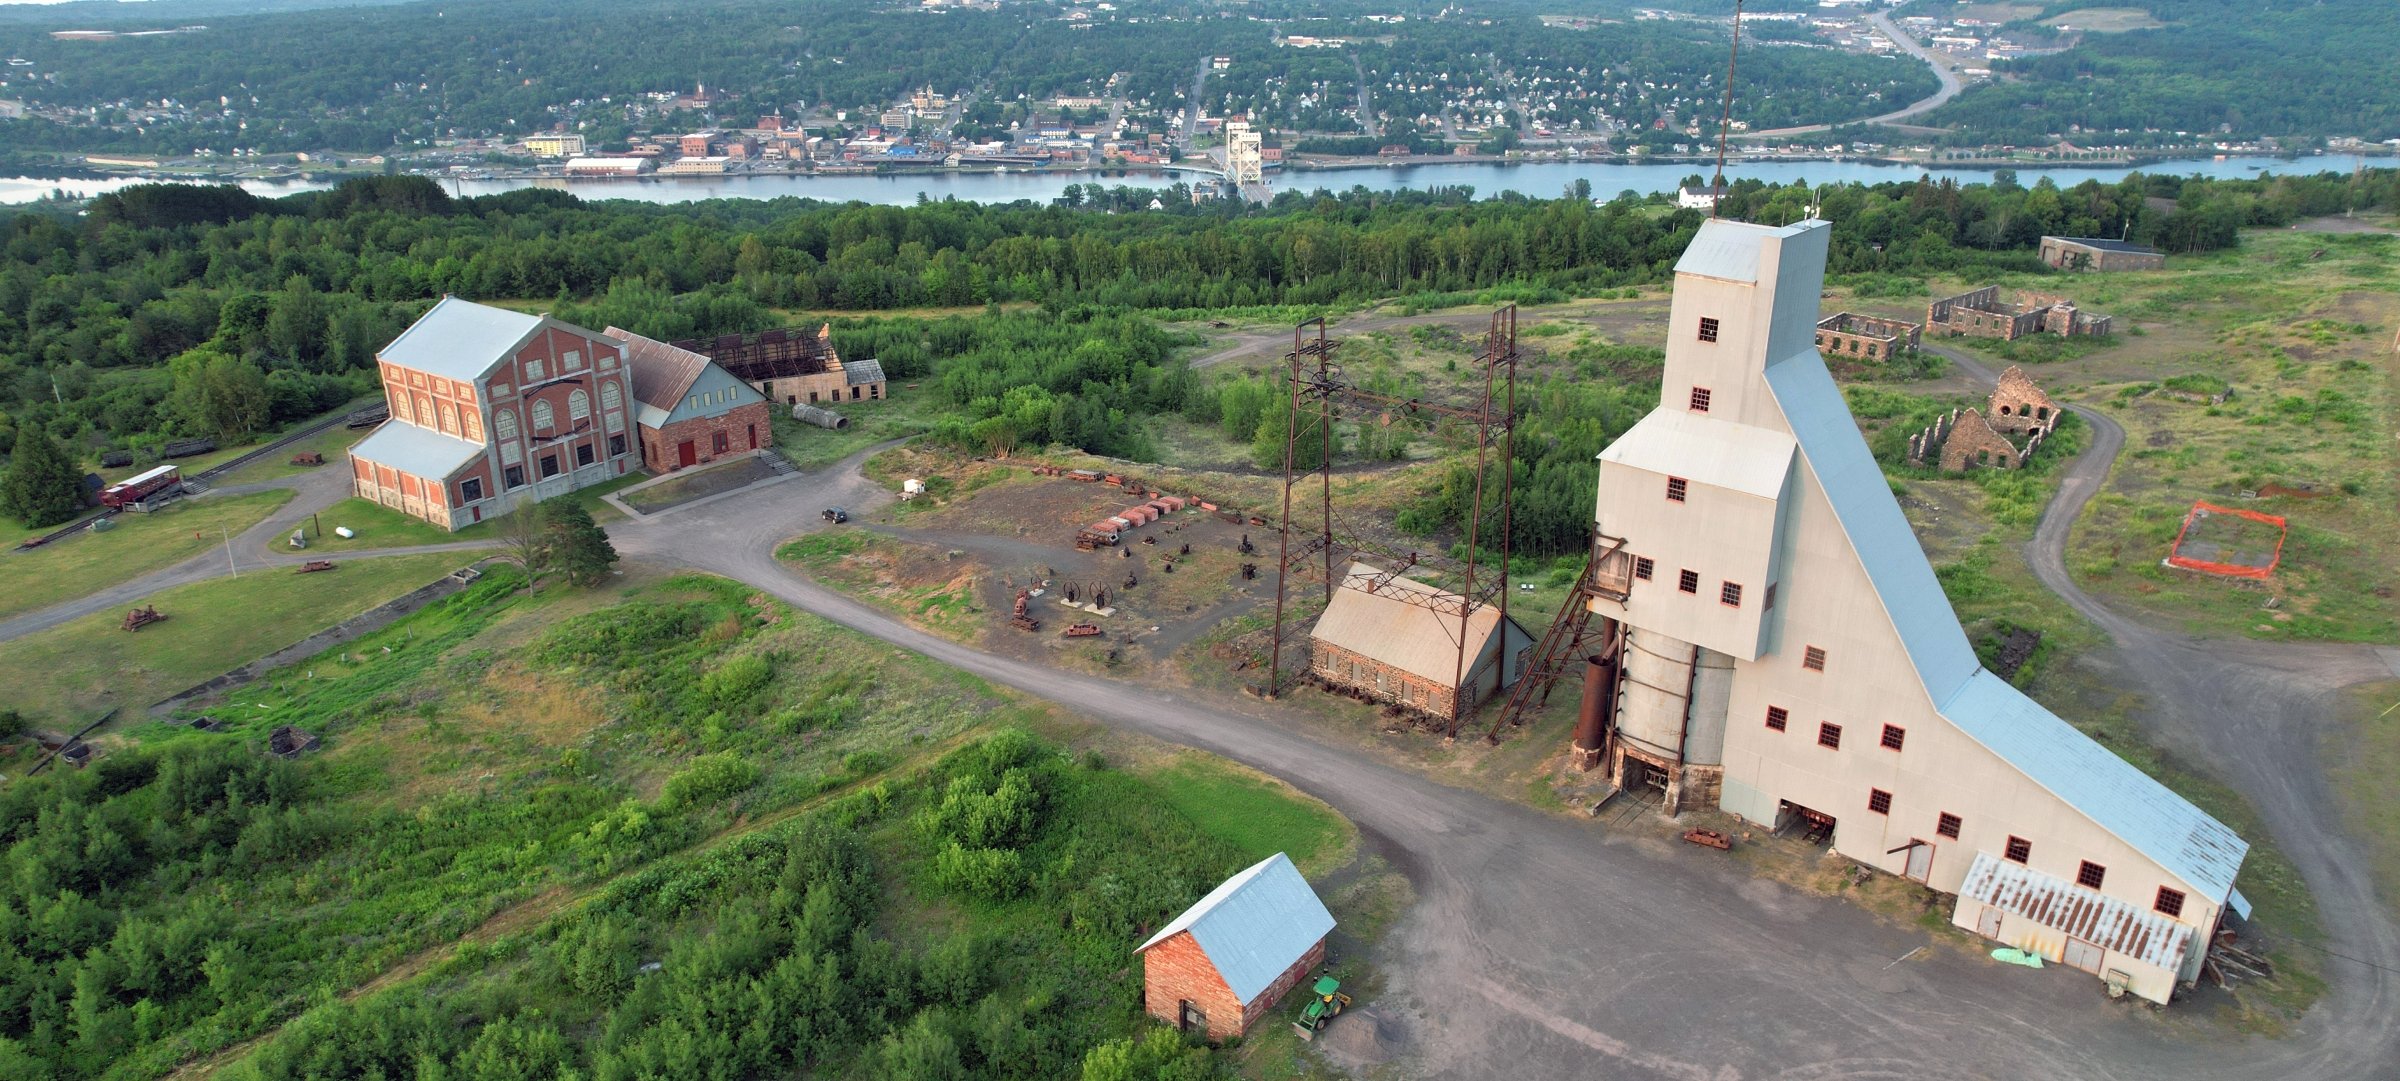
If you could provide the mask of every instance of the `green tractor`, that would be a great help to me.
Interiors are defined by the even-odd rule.
[[[1294,1024],[1301,1038],[1311,1041],[1330,1019],[1340,1013],[1351,1001],[1350,997],[1340,992],[1340,982],[1329,975],[1318,978],[1313,986],[1313,994],[1304,1008],[1300,1017]]]

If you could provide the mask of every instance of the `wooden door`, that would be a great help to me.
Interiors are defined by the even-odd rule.
[[[1986,905],[1978,916],[1977,929],[1978,933],[1989,939],[2000,940],[2004,910],[1996,906]]]
[[[697,464],[697,453],[695,441],[682,441],[678,446],[678,457],[679,467],[688,467]]]
[[[1933,845],[1917,840],[1908,851],[1905,877],[1924,883],[1929,883],[1930,872],[1934,851]]]
[[[2095,975],[2099,975],[2104,959],[2104,952],[2097,946],[2070,937],[2065,941],[2064,956],[2064,964]]]

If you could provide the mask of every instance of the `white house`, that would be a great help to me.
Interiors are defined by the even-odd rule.
[[[1601,453],[1596,512],[1607,577],[1627,583],[1621,599],[1594,599],[1616,670],[1602,681],[1605,744],[1596,757],[1625,788],[1663,788],[1669,809],[1710,802],[1761,826],[1814,828],[1848,858],[1955,895],[1954,924],[2100,976],[2140,997],[2164,1003],[2177,983],[2194,979],[2223,911],[2249,907],[2232,886],[2248,845],[2230,830],[1982,667],[1813,342],[1830,227],[1820,220],[1777,228],[1719,220],[1706,222],[1678,264],[1660,406]]]
[[[1679,187],[1677,197],[1678,208],[1687,209],[1712,210],[1718,201],[1718,196],[1713,190]]]

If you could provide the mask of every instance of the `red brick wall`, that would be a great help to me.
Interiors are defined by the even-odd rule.
[[[1244,1009],[1190,932],[1180,933],[1144,952],[1145,1010],[1168,1024],[1181,1024],[1181,1003],[1189,1001],[1208,1017],[1208,1040],[1221,1041],[1243,1035],[1266,1016],[1287,993],[1308,979],[1323,962],[1325,949],[1322,938]]]
[[[714,416],[694,418],[673,423],[662,428],[642,427],[640,440],[650,472],[662,474],[681,468],[677,445],[687,440],[695,443],[696,464],[705,464],[717,458],[747,454],[751,449],[750,436],[754,425],[758,449],[772,446],[771,411],[765,402],[753,402],[734,407]],[[713,451],[713,435],[720,431],[726,434],[728,449],[721,455]]]
[[[1246,1019],[1242,1007],[1189,931],[1175,935],[1144,952],[1145,1006],[1148,1012],[1174,1026],[1181,1023],[1181,1002],[1190,1001],[1207,1016],[1209,1040],[1222,1040],[1243,1034]]]

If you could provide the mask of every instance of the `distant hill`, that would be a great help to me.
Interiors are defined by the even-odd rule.
[[[2171,140],[2175,131],[2253,136],[2356,136],[2371,140],[2400,137],[2400,81],[2391,65],[2400,53],[2400,5],[2388,0],[2123,0],[2006,4],[1922,0],[1903,9],[1903,14],[1949,16],[1970,8],[1987,17],[1996,8],[2020,16],[2004,27],[2013,35],[2074,42],[2057,54],[1994,64],[1997,81],[1972,88],[1921,122],[1958,128],[1964,140],[2030,144],[2069,133],[2073,125],[2107,134],[2126,128],[2138,144],[2149,127]],[[2113,27],[2153,22],[2162,26],[2113,32]],[[2054,24],[2103,28],[2066,34]]]

